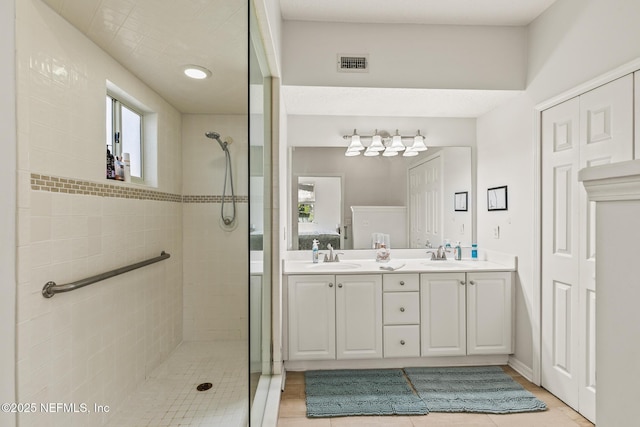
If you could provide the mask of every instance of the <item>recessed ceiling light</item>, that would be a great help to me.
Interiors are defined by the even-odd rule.
[[[203,67],[195,65],[187,65],[184,69],[184,74],[189,77],[195,79],[205,79],[211,76],[211,71]]]

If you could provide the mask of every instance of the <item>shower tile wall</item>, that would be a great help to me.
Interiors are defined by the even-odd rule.
[[[182,226],[181,116],[175,109],[38,0],[16,1],[18,154],[18,177],[17,402],[87,404],[91,410],[95,403],[116,408],[154,368],[160,364],[182,339]],[[107,197],[43,189],[31,186],[32,175],[46,176],[50,180],[69,178],[83,181],[89,189],[105,184],[104,105],[107,78],[158,113],[157,188],[143,187],[166,196],[160,200],[142,200],[129,191],[130,198]],[[41,296],[42,286],[51,279],[59,283],[76,280],[157,255],[163,250],[171,254],[171,259],[47,300]],[[39,413],[19,415],[19,426],[99,426],[108,414]],[[123,188],[143,188],[137,185],[112,182],[108,183]]]
[[[184,235],[184,340],[232,340],[247,339],[248,317],[247,311],[248,289],[247,257],[248,239],[248,186],[247,115],[182,115],[183,164],[183,194],[186,200],[183,205]],[[224,231],[219,224],[221,203],[190,203],[191,196],[207,195],[222,195],[225,169],[225,156],[217,142],[204,136],[205,131],[217,131],[222,137],[229,136],[234,139],[229,148],[231,155],[235,192],[240,198],[237,214],[238,227],[232,231]]]

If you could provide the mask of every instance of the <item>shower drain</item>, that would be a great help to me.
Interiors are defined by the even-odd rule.
[[[198,385],[197,388],[198,391],[205,391],[210,389],[211,387],[212,389],[212,383],[210,383],[206,382],[208,383],[203,383]]]

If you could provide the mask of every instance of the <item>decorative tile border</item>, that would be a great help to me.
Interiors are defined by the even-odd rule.
[[[185,195],[163,192],[141,188],[117,185],[106,183],[100,183],[31,173],[31,189],[35,191],[44,191],[83,195],[89,195],[105,197],[124,198],[189,203],[221,203],[224,198],[220,195]],[[235,196],[236,203],[248,203],[248,196]],[[224,202],[232,202],[232,197],[227,195]]]
[[[221,203],[223,200],[223,196],[219,195],[183,195],[182,198],[183,203]],[[238,203],[248,203],[248,196],[239,196],[235,195],[235,201]],[[225,196],[224,199],[225,202],[232,202],[233,198],[230,196]]]

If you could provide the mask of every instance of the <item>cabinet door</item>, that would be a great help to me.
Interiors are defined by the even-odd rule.
[[[437,356],[466,355],[466,350],[465,273],[426,273],[421,275],[421,356]]]
[[[513,352],[512,323],[513,294],[512,289],[512,273],[506,272],[480,272],[476,273],[467,273],[467,354],[509,354]]]
[[[289,360],[304,360],[335,359],[335,288],[333,275],[310,275],[306,276],[288,276],[288,336]]]
[[[336,335],[337,359],[343,359],[381,358],[383,345],[382,340],[382,275],[337,275],[336,280],[337,285],[336,294]]]

